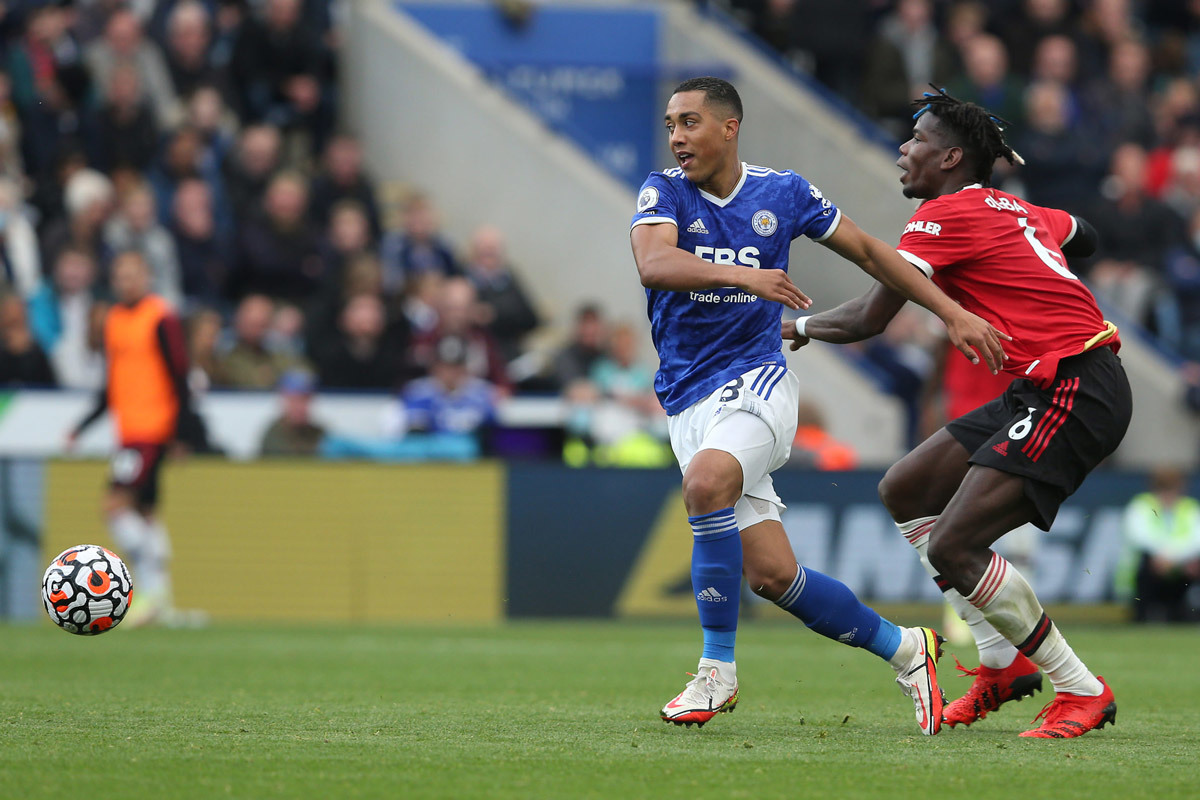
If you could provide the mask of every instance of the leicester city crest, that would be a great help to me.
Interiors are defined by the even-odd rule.
[[[644,188],[639,196],[636,210],[640,213],[655,206],[659,199],[659,191],[653,186]]]
[[[773,235],[777,229],[778,225],[778,220],[775,214],[768,210],[763,209],[756,212],[752,219],[752,226],[755,232],[764,237]]]

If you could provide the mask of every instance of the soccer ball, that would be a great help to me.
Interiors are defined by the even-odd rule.
[[[97,545],[81,545],[66,549],[53,560],[44,574],[42,592],[44,605],[51,619],[64,630],[78,635],[95,635],[116,627],[126,615],[132,600],[132,583],[129,572],[122,560],[112,551]]]

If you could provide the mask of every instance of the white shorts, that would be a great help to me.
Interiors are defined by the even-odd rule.
[[[770,365],[749,371],[678,414],[668,418],[668,428],[672,447],[683,473],[697,452],[706,449],[722,450],[734,456],[741,466],[743,477],[742,496],[734,507],[740,530],[767,519],[780,520],[779,511],[785,507],[774,489],[770,473],[787,462],[797,426],[799,378],[783,366]]]

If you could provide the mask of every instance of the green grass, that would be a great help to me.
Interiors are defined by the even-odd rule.
[[[0,627],[0,798],[241,798],[700,798],[953,797],[957,798],[1194,797],[1200,794],[1200,678],[1196,669],[1200,645],[1195,629],[1067,626],[1074,646],[1114,687],[1120,708],[1117,725],[1069,742],[1018,739],[1047,696],[1007,707],[976,726],[922,738],[887,666],[868,653],[827,642],[797,626],[765,623],[745,625],[738,640],[742,704],[701,730],[666,726],[655,714],[695,665],[697,632],[688,624],[564,623],[513,624],[492,629],[357,627],[288,628],[218,626],[204,630],[121,630],[93,639],[67,635],[46,624]],[[943,661],[943,685],[955,697],[969,684]],[[959,649],[965,664],[975,664],[971,651]]]

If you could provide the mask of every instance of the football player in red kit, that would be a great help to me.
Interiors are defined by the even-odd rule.
[[[1131,391],[1117,352],[1121,344],[1116,327],[1104,319],[1092,294],[1067,267],[1065,256],[1088,255],[1096,248],[1097,234],[1087,222],[1064,211],[1040,207],[989,186],[995,159],[1017,160],[1002,134],[1005,123],[982,108],[938,91],[919,101],[911,139],[900,147],[901,182],[905,196],[923,200],[901,237],[898,251],[952,298],[1011,337],[1003,370],[1014,379],[1002,396],[948,423],[889,469],[878,489],[885,506],[953,606],[971,627],[981,654],[972,689],[943,710],[947,725],[970,724],[1006,702],[1030,694],[1041,685],[1040,667],[1057,693],[1023,737],[1072,738],[1116,720],[1113,690],[1082,663],[1046,614],[1026,579],[990,547],[1003,534],[1027,522],[1048,531],[1062,502],[1077,489],[1089,472],[1119,445],[1131,419]],[[858,341],[881,332],[905,300],[880,283],[865,294],[831,310],[784,324],[783,334],[798,348],[811,338],[832,342]]]

